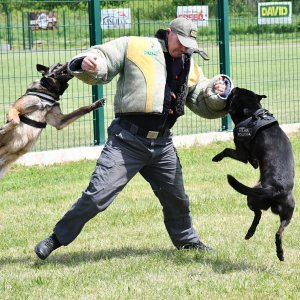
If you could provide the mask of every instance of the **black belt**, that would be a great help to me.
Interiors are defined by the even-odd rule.
[[[162,131],[148,131],[132,123],[127,120],[122,118],[118,118],[118,123],[123,129],[127,130],[133,134],[134,135],[138,135],[138,136],[150,139],[155,139],[159,137],[167,136],[170,134],[170,130],[168,129],[166,129]]]

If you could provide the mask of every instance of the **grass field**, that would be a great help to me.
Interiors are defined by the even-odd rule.
[[[36,243],[51,233],[53,226],[66,211],[85,188],[95,164],[94,160],[43,167],[27,167],[14,165],[10,173],[1,181],[0,206],[0,299],[268,299],[300,299],[300,265],[299,234],[300,230],[298,200],[300,196],[300,148],[299,135],[291,137],[296,159],[296,169],[295,188],[296,208],[292,222],[284,233],[283,242],[286,261],[280,263],[276,256],[274,240],[275,233],[279,225],[279,218],[269,211],[264,213],[260,224],[254,237],[247,242],[243,239],[252,220],[253,214],[247,207],[245,197],[235,192],[226,182],[226,174],[230,173],[246,184],[252,185],[258,180],[258,172],[247,165],[228,159],[218,163],[211,162],[211,158],[226,146],[232,146],[232,141],[215,143],[204,147],[195,147],[188,149],[178,149],[184,171],[186,188],[191,200],[191,209],[194,223],[203,241],[216,249],[216,253],[200,253],[196,251],[178,251],[174,249],[164,228],[161,207],[146,182],[139,176],[135,177],[109,208],[88,223],[79,237],[70,245],[57,250],[44,262],[36,259],[33,249]]]

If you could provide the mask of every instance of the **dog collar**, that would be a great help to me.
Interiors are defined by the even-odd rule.
[[[236,125],[233,131],[234,137],[234,139],[242,142],[249,143],[256,135],[259,129],[260,129],[266,126],[274,123],[277,122],[277,121],[270,112],[265,109],[258,109],[252,116],[241,122]]]

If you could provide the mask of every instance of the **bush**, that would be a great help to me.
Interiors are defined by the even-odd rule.
[[[299,23],[297,24],[287,24],[265,25],[257,25],[252,24],[245,27],[235,27],[231,28],[230,33],[231,34],[235,35],[242,34],[247,34],[268,33],[274,33],[278,34],[287,33],[291,33],[295,32],[300,31],[300,25]]]

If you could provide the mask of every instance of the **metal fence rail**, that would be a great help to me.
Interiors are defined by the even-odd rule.
[[[244,87],[269,96],[263,103],[278,119],[282,123],[295,123],[300,121],[300,104],[299,69],[300,49],[299,45],[300,27],[300,5],[297,0],[292,2],[293,12],[291,24],[257,25],[257,1],[244,0],[240,1],[234,0],[224,1],[219,0],[216,6],[216,1],[144,0],[113,1],[95,0],[78,1],[74,0],[63,1],[3,0],[0,5],[0,122],[5,122],[5,115],[10,105],[24,93],[28,84],[40,76],[34,67],[38,63],[48,65],[58,62],[66,62],[74,55],[86,49],[99,39],[103,42],[125,35],[153,36],[158,29],[168,27],[170,20],[176,17],[176,6],[195,5],[208,5],[209,16],[208,25],[199,27],[198,41],[201,46],[210,56],[210,62],[198,61],[207,77],[212,77],[224,69],[230,72],[236,86]],[[107,100],[105,108],[97,115],[87,115],[59,132],[49,126],[43,132],[34,150],[44,150],[93,145],[102,141],[105,129],[114,116],[113,107],[116,79],[101,88],[92,88],[73,78],[68,89],[62,97],[61,104],[63,112],[68,112],[82,105],[86,105],[103,93]],[[222,130],[222,120],[205,120],[193,114],[187,109],[185,116],[179,119],[173,131],[174,135],[191,134]],[[100,20],[96,20],[98,7],[100,13],[108,9],[125,8],[130,9],[131,17],[131,28],[100,28]],[[220,38],[225,26],[219,16],[219,11],[224,11],[224,5],[228,12],[229,31],[229,40],[225,41]],[[223,58],[219,48],[228,41],[230,56]],[[46,30],[42,19],[36,20],[35,18],[45,12],[51,29]],[[100,124],[101,129],[93,127]]]

